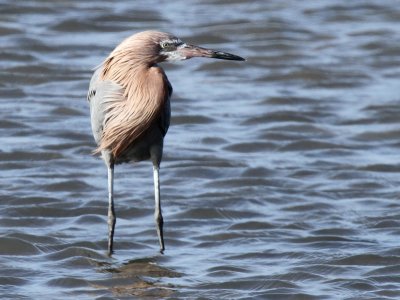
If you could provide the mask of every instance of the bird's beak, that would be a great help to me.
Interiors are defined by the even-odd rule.
[[[245,61],[245,59],[239,56],[232,54],[224,52],[208,49],[193,45],[187,44],[183,44],[182,46],[178,47],[177,51],[178,51],[180,56],[186,58],[184,59],[189,59],[195,57],[205,57],[219,59],[228,60]]]

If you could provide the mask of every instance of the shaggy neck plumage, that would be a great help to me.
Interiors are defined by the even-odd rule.
[[[99,150],[108,149],[117,157],[148,129],[151,125],[156,120],[169,96],[168,91],[168,81],[162,69],[154,65],[153,61],[147,57],[140,56],[140,62],[135,56],[133,51],[122,51],[117,48],[106,60],[103,65],[103,69],[101,74],[102,80],[109,80],[118,84],[121,88],[121,95],[109,100],[109,106],[106,117],[107,122],[104,127],[107,127],[102,138]]]

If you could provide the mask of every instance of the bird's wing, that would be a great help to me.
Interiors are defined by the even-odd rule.
[[[157,67],[151,67],[143,76],[131,78],[128,82],[129,84],[120,85],[109,79],[101,80],[101,70],[96,71],[92,78],[95,95],[90,98],[93,133],[99,146],[96,152],[109,149],[115,158],[117,157],[149,129],[153,126],[160,126],[164,135],[168,129],[170,112],[169,101],[171,90],[169,82],[161,68]]]
[[[104,81],[100,79],[101,68],[99,68],[94,73],[90,82],[88,94],[87,99],[90,105],[91,121],[92,131],[97,145],[100,145],[102,139],[103,133],[104,128],[106,123],[106,118],[108,107],[108,101],[111,99],[123,99],[123,88],[119,85],[109,80]]]

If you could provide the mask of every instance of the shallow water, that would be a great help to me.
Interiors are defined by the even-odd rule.
[[[4,1],[0,2],[0,127],[2,139],[0,151],[1,177],[0,228],[0,298],[6,299],[126,299],[400,299],[399,189],[400,111],[398,88],[400,72],[400,8],[391,1],[273,1],[120,1],[116,4],[108,1]],[[86,94],[92,70],[125,36],[150,28],[172,32],[188,42],[235,53],[248,58],[245,63],[197,59],[164,67],[174,88],[172,125],[165,141],[165,154],[162,166],[162,194],[167,252],[160,256],[153,218],[153,192],[151,163],[117,166],[115,183],[117,220],[114,257],[106,257],[107,207],[106,168],[100,159],[90,156],[95,144],[91,135]]]

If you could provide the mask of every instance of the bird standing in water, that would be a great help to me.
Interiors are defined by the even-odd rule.
[[[91,124],[94,138],[98,146],[95,152],[101,154],[108,169],[108,193],[109,197],[108,218],[108,255],[113,253],[113,239],[116,220],[113,197],[114,164],[151,160],[153,165],[154,186],[155,192],[155,219],[161,253],[165,250],[163,235],[163,219],[161,211],[159,171],[163,148],[163,139],[167,132],[170,122],[170,99],[172,92],[172,88],[163,70],[158,64],[164,61],[184,60],[196,57],[204,57],[229,60],[244,61],[242,57],[227,53],[203,48],[187,44],[171,34],[155,31],[145,31],[130,36],[117,46],[105,60],[96,70],[91,79],[88,94],[88,100],[90,104]]]

